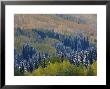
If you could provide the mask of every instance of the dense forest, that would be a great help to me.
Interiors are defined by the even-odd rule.
[[[52,26],[51,24],[49,28],[47,26],[45,29],[45,26],[41,28],[41,27],[30,28],[20,27],[15,27],[14,36],[14,75],[17,76],[93,76],[97,75],[97,48],[96,32],[91,32],[84,29],[79,29],[72,32],[67,31],[67,29],[65,33],[64,28],[61,32],[55,31],[54,26],[52,29],[51,25]],[[79,19],[76,18],[70,15],[55,15],[54,18],[58,18],[57,17],[62,21],[62,19],[65,20],[72,22],[72,21],[80,25],[85,24],[87,24],[87,21],[84,19],[79,18]],[[45,16],[49,18],[49,16],[47,15]],[[50,23],[52,22],[48,22],[47,24]],[[92,26],[94,29],[93,25],[92,23]],[[54,24],[56,22],[55,20]],[[44,25],[44,24],[45,23],[41,24]],[[52,20],[52,15],[51,18]],[[93,38],[92,40],[90,39]]]

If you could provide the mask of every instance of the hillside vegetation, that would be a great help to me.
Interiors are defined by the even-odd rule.
[[[41,14],[37,15],[24,15],[18,14],[16,15],[15,16],[15,20],[14,41],[14,75],[17,76],[96,76],[97,74],[97,43],[96,32],[97,34],[96,27],[96,15],[76,15],[60,14],[48,15],[50,14],[45,15]]]

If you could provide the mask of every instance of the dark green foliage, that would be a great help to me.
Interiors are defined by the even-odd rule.
[[[24,76],[24,69],[19,68],[21,69],[19,69],[15,68],[14,71],[14,75],[17,76]]]
[[[75,36],[72,35],[70,36],[57,33],[52,30],[50,31],[47,29],[33,29],[29,31],[25,30],[27,29],[21,29],[19,28],[15,30],[15,51],[16,51],[14,55],[15,55],[15,64],[14,62],[15,70],[15,75],[17,76],[26,75],[24,74],[40,75],[50,75],[63,76],[67,75],[67,76],[71,75],[75,75],[79,76],[84,75],[96,75],[96,71],[93,70],[93,61],[96,61],[97,57],[97,55],[96,46],[90,42],[88,37],[87,37],[82,34],[78,34]],[[33,74],[34,70],[37,71],[38,74],[36,74],[36,72]],[[40,73],[38,72],[39,70],[40,72]]]

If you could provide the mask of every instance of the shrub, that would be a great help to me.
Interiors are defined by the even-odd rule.
[[[94,61],[92,65],[90,65],[90,67],[88,69],[87,75],[90,76],[96,76],[97,74],[97,62]]]
[[[92,76],[97,74],[96,65],[98,63],[94,62],[90,67],[86,68],[83,64],[81,64],[78,66],[72,64],[67,60],[62,61],[64,62],[57,62],[57,61],[53,63],[51,63],[45,68],[41,68],[41,67],[35,70],[30,74],[27,75],[32,76],[87,76],[85,75],[91,76],[92,74]]]

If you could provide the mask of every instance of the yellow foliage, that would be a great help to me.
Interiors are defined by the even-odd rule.
[[[90,76],[96,76],[97,74],[97,62],[94,61],[93,63],[88,69],[87,75]]]
[[[31,74],[28,74],[28,76],[95,76],[97,73],[97,69],[96,65],[97,67],[97,62],[94,62],[91,66],[87,68],[83,65],[81,64],[78,66],[76,66],[72,64],[67,60],[62,61],[64,62],[57,62],[57,61],[53,63],[47,64],[49,65],[45,68],[40,67],[32,72]]]

